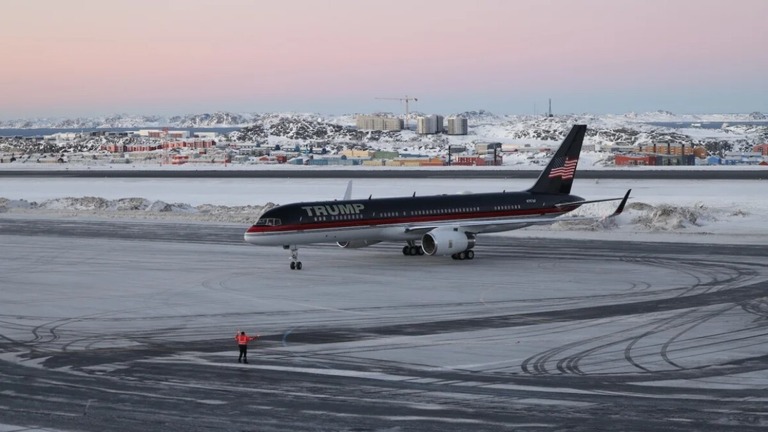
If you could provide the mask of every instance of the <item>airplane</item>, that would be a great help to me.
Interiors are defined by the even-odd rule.
[[[631,189],[621,198],[600,199],[588,201],[570,193],[587,125],[574,125],[533,186],[525,191],[470,194],[452,194],[382,198],[351,199],[351,181],[342,200],[292,203],[268,209],[244,234],[244,241],[256,245],[282,246],[291,253],[290,270],[302,270],[302,264],[298,257],[298,246],[334,242],[343,248],[360,248],[383,242],[405,242],[402,252],[406,256],[425,255],[450,256],[457,260],[473,260],[477,234],[508,231],[540,224],[550,224],[563,220],[596,220],[598,217],[558,217],[589,203],[622,200],[616,210],[605,218],[613,217],[621,213],[629,197]]]

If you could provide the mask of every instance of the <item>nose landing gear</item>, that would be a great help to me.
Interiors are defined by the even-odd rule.
[[[302,263],[298,259],[298,247],[295,245],[287,245],[282,248],[290,250],[291,257],[290,268],[292,270],[302,270]]]

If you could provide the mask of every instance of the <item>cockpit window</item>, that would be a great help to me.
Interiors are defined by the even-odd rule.
[[[277,218],[261,218],[256,222],[256,226],[276,226],[281,225],[281,219]]]

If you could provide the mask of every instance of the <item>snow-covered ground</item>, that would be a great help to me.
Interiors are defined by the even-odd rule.
[[[69,217],[155,219],[246,224],[253,223],[265,207],[289,202],[338,199],[343,195],[347,182],[340,179],[297,179],[275,178],[241,179],[80,178],[47,178],[9,177],[0,182],[0,217]],[[765,198],[766,180],[599,180],[577,180],[572,192],[587,199],[621,197],[627,189],[633,189],[632,198],[624,214],[606,223],[592,224],[558,223],[553,226],[534,227],[512,232],[506,235],[626,240],[765,244],[768,240],[765,224],[768,219],[768,202]],[[353,198],[435,194],[467,192],[477,193],[504,190],[523,190],[530,186],[530,180],[466,179],[392,179],[355,179],[353,186]],[[612,211],[616,202],[582,206],[573,215],[606,215]]]

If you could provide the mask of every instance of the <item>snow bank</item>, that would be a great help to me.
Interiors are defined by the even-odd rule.
[[[555,224],[555,229],[598,230],[604,230],[618,227],[620,221],[622,226],[633,226],[635,230],[643,230],[651,232],[684,230],[694,227],[703,227],[712,222],[748,215],[745,210],[731,210],[712,208],[700,203],[689,205],[660,204],[656,205],[640,202],[628,203],[622,215],[616,218],[605,219],[585,222],[579,221],[568,221],[569,217],[598,217],[610,215],[617,204],[614,202],[585,205],[563,217],[563,221]]]
[[[22,215],[26,214],[43,216],[62,217],[90,216],[108,218],[167,219],[175,220],[244,223],[253,223],[266,210],[274,206],[273,202],[262,205],[229,206],[206,204],[195,206],[184,203],[168,203],[158,200],[153,201],[142,198],[133,197],[111,200],[99,197],[86,196],[78,198],[72,197],[56,198],[38,202],[23,200],[17,200],[0,197],[0,213]]]

